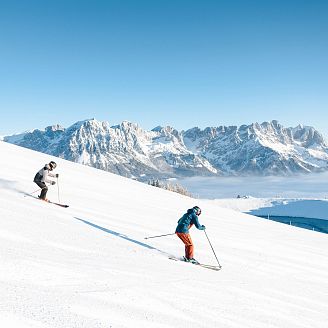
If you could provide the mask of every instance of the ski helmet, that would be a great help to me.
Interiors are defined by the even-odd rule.
[[[52,171],[53,170],[56,168],[57,164],[53,161],[52,160],[49,164],[49,165]]]
[[[198,206],[194,206],[193,209],[197,212],[195,213],[199,216],[201,214],[201,210]]]

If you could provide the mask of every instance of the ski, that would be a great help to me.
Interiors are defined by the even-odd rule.
[[[42,200],[45,202],[59,206],[64,208],[68,208],[70,206],[68,205],[59,203],[50,201],[51,200]],[[31,197],[40,201],[43,201],[41,200],[37,197],[33,195],[25,193],[24,195],[25,197],[27,196]]]
[[[203,267],[204,268],[210,269],[215,271],[219,271],[222,267],[221,266],[207,265],[209,264],[198,263],[186,262],[184,259],[175,257],[174,256],[170,256],[169,259],[176,261],[180,261],[182,262],[191,264]]]
[[[51,200],[46,201],[51,204],[53,204],[64,208],[68,208],[69,206],[70,205],[62,204],[58,203],[50,201]]]

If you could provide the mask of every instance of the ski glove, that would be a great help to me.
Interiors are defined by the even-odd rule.
[[[205,225],[200,226],[202,227],[202,230],[205,230],[206,229]]]
[[[59,176],[58,172],[55,176],[57,179]]]
[[[55,181],[51,181],[51,185],[55,185],[57,183]]]

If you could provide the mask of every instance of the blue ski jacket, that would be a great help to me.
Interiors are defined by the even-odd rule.
[[[187,213],[186,213],[179,219],[178,224],[176,228],[176,233],[189,233],[189,229],[190,229],[192,225],[195,225],[197,229],[202,230],[206,229],[205,228],[204,226],[199,224],[197,213],[196,215],[196,210],[192,208],[193,209],[188,209]]]

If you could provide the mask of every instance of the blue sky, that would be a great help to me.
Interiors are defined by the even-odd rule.
[[[295,126],[299,123],[314,126],[328,138],[327,114],[328,94],[328,1],[278,0],[258,1],[160,0],[110,1],[59,0],[53,1],[0,1],[0,107],[1,111],[0,136],[57,123],[67,127],[77,121],[89,118],[108,121],[113,125],[125,120],[136,122],[145,129],[150,129],[158,125],[170,125],[180,130],[196,126],[240,125],[276,119],[285,126]]]

